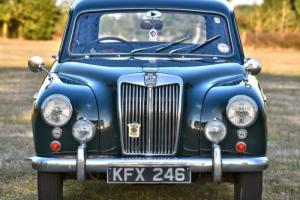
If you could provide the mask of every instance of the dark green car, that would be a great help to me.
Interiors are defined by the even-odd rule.
[[[197,179],[211,180],[216,183],[221,182],[233,182],[235,186],[235,199],[261,199],[263,178],[263,171],[268,167],[268,160],[266,156],[267,136],[266,99],[255,76],[262,70],[258,61],[245,58],[239,36],[232,8],[224,1],[198,0],[80,0],[73,4],[59,54],[50,71],[45,68],[43,60],[39,57],[32,57],[29,61],[29,69],[34,72],[45,71],[47,75],[40,89],[34,98],[32,120],[36,156],[31,158],[33,168],[38,171],[38,187],[39,199],[63,199],[63,179],[74,178],[81,181],[97,177],[105,178],[109,184],[188,184]]]

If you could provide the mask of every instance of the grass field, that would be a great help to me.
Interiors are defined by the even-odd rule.
[[[17,199],[36,199],[36,182],[35,173],[24,159],[34,154],[30,122],[30,117],[32,97],[38,88],[43,75],[30,73],[25,68],[29,55],[41,55],[47,59],[47,63],[51,61],[50,56],[56,52],[59,45],[55,42],[0,41],[0,169],[0,200]],[[265,174],[264,200],[293,200],[300,199],[300,97],[300,52],[293,50],[247,49],[247,55],[253,56],[261,60],[264,65],[263,74],[258,76],[269,100],[268,106],[269,128],[268,156],[272,162]],[[117,186],[107,185],[102,181],[90,181],[83,183],[68,180],[65,184],[65,199],[69,200],[84,199],[141,199],[145,200],[158,199],[232,199],[233,187],[229,184],[223,184],[217,185],[198,182],[191,185],[177,186]]]

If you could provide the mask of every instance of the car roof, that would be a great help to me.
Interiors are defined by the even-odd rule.
[[[226,0],[78,0],[73,4],[72,9],[75,13],[75,14],[89,11],[104,10],[117,9],[115,10],[122,9],[168,9],[173,10],[171,9],[182,10],[190,10],[210,12],[223,14],[228,16],[233,12],[233,8],[230,5]]]

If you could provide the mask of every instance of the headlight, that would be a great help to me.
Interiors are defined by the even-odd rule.
[[[214,120],[207,123],[205,127],[205,135],[207,139],[213,143],[217,144],[224,140],[225,136],[226,138],[227,130],[223,122],[218,120]]]
[[[66,97],[62,95],[53,95],[51,96],[50,96],[43,102],[42,107],[42,115],[45,122],[52,126],[57,127],[59,127],[65,125],[71,119],[73,110],[69,99]]]
[[[244,128],[249,126],[252,125],[255,121],[257,117],[258,109],[257,105],[254,100],[247,96],[243,95],[239,95],[232,98],[230,100],[227,107],[226,112],[229,121],[234,125],[240,128]]]
[[[73,136],[77,141],[81,143],[85,143],[89,141],[94,137],[95,131],[95,127],[93,123],[87,120],[83,119],[80,120],[79,120],[73,125],[73,129],[72,132]]]

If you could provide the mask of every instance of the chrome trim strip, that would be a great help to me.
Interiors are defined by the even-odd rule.
[[[213,181],[216,183],[220,182],[222,177],[222,161],[221,150],[220,145],[214,144],[212,145],[212,149],[213,167]]]
[[[186,157],[178,158],[174,157],[164,158],[140,158],[121,158],[86,158],[86,172],[100,172],[105,173],[108,166],[171,166],[190,166],[192,172],[205,172],[210,173],[213,169],[213,162],[211,158],[200,158]],[[223,172],[235,173],[248,172],[256,172],[265,170],[269,166],[269,161],[267,157],[249,157],[247,158],[222,158],[222,164]],[[40,171],[51,172],[76,172],[76,158],[67,158],[59,157],[61,158],[47,157],[33,157],[29,159],[31,160],[33,169]]]
[[[153,136],[153,88],[151,87],[149,87],[147,91],[148,94],[147,95],[148,98],[147,103],[147,118],[148,122],[147,123],[148,127],[147,134],[148,132],[147,139],[147,147],[146,154],[151,154],[151,147],[152,147],[151,143]]]
[[[77,180],[82,181],[84,181],[86,178],[86,146],[87,145],[83,144],[79,146],[77,152],[76,168],[77,170]]]
[[[267,157],[254,157],[250,158],[230,158],[222,159],[222,164],[223,172],[233,172],[231,173],[238,172],[254,172],[261,171],[267,168],[269,164],[269,161]]]

